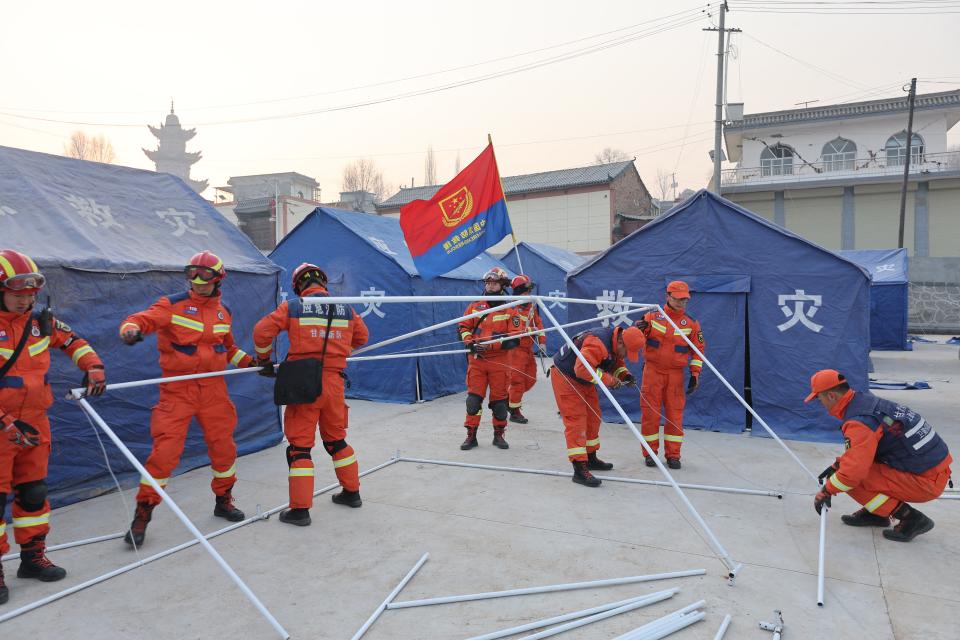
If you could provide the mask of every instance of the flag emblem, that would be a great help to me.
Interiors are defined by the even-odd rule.
[[[465,185],[457,191],[437,202],[442,212],[442,221],[445,227],[454,227],[471,214],[473,209],[473,196]]]

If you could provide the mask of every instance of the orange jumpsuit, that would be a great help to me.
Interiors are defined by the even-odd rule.
[[[509,410],[521,409],[523,395],[533,387],[537,378],[537,364],[533,349],[535,339],[541,348],[546,348],[546,334],[540,334],[536,336],[525,336],[520,339],[519,347],[512,350],[511,373],[509,384]],[[521,320],[520,332],[525,333],[536,330],[542,330],[543,326],[537,305],[530,303],[516,307],[517,313]]]
[[[699,377],[703,363],[660,312],[649,312],[643,316],[648,325],[643,334],[647,339],[644,355],[644,367],[641,386],[641,432],[653,451],[657,452],[659,448],[659,429],[662,414],[664,418],[664,437],[667,459],[679,459],[683,438],[682,420],[686,399],[686,388],[683,369],[689,365],[690,375]],[[688,337],[702,353],[706,350],[701,327],[697,321],[683,312],[664,307],[666,312],[679,328],[680,332]]]
[[[318,425],[324,447],[332,459],[337,478],[344,490],[358,493],[360,485],[357,460],[354,449],[345,441],[348,425],[348,408],[345,402],[343,370],[347,367],[346,359],[353,349],[366,344],[369,334],[365,323],[349,306],[335,305],[330,316],[329,335],[327,330],[328,306],[304,303],[300,297],[281,303],[273,312],[257,322],[254,331],[254,343],[259,359],[268,359],[272,351],[272,341],[282,331],[287,331],[290,342],[288,361],[310,358],[319,360],[323,353],[322,394],[311,404],[286,405],[284,413],[284,431],[290,445],[287,449],[290,507],[308,509],[312,507],[314,486],[314,465],[310,452],[315,445]],[[329,296],[328,292],[318,284],[303,290],[301,297]],[[324,342],[328,343],[324,354]]]
[[[45,482],[51,445],[51,431],[46,411],[53,404],[53,396],[47,378],[50,362],[50,348],[55,347],[66,353],[81,370],[86,371],[102,364],[98,356],[87,342],[73,333],[69,326],[59,321],[54,321],[53,336],[41,337],[37,315],[30,319],[30,335],[15,363],[4,377],[0,379],[0,412],[8,414],[33,426],[38,430],[39,444],[33,447],[21,447],[0,436],[0,493],[7,494],[14,490],[17,495],[12,508],[14,536],[17,543],[23,545],[38,536],[45,536],[49,530],[50,506],[45,497]],[[0,311],[0,365],[4,364],[12,355],[21,337],[30,314]],[[3,511],[0,507],[0,556],[9,550]],[[34,503],[24,492],[32,492],[38,487],[44,498]]]
[[[858,420],[845,420],[846,409],[856,393],[851,388],[831,410],[830,414],[843,422],[841,428],[845,439],[846,451],[837,461],[838,469],[824,484],[824,489],[833,496],[845,492],[869,512],[882,517],[890,516],[903,502],[923,503],[935,499],[941,495],[950,477],[950,466],[953,458],[948,454],[940,463],[924,472],[916,474],[896,469],[877,460],[878,445],[883,435],[883,429],[873,429]]]
[[[482,402],[489,388],[489,407],[493,414],[492,423],[495,428],[503,428],[507,426],[509,385],[511,370],[511,349],[504,350],[502,341],[486,345],[486,351],[469,355],[466,379],[467,391],[467,408],[464,427],[475,429],[479,426],[482,412]],[[514,308],[500,309],[483,300],[470,303],[463,315],[488,310],[487,314],[459,322],[458,329],[461,340],[468,346],[494,338],[521,333],[522,322]]]
[[[237,449],[233,436],[237,422],[237,412],[229,397],[225,378],[215,377],[160,384],[158,404],[152,409],[150,430],[154,446],[144,467],[161,486],[165,488],[180,459],[191,420],[196,417],[202,429],[210,458],[213,477],[211,487],[215,495],[221,496],[230,492],[237,479],[236,458]],[[190,290],[178,294],[162,297],[146,310],[131,315],[120,325],[120,333],[135,327],[144,334],[157,333],[160,366],[163,377],[222,371],[230,364],[239,368],[251,366],[254,360],[235,345],[231,327],[231,313],[223,304],[219,293],[212,296],[201,296]],[[156,505],[162,499],[146,481],[142,479],[136,501]]]
[[[555,355],[551,378],[554,395],[564,423],[568,459],[572,461],[587,461],[589,453],[597,451],[600,447],[599,432],[601,417],[598,392],[591,373],[573,353],[566,352],[570,347],[565,347]],[[601,329],[586,333],[578,346],[593,370],[598,372],[604,385],[610,387],[630,375],[623,359],[617,357],[613,351],[618,329]],[[560,370],[561,362],[572,355],[573,376]]]

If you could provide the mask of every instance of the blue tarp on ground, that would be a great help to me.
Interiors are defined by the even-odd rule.
[[[522,262],[525,274],[531,277],[536,285],[535,294],[566,297],[565,282],[567,273],[585,262],[586,258],[575,253],[548,245],[521,241],[516,248],[511,248],[500,260],[515,272],[520,273],[518,262]],[[552,355],[562,346],[563,342],[557,331],[547,333],[547,352]],[[566,303],[550,302],[548,306],[559,322],[564,323],[567,319]],[[545,326],[550,324],[545,320]]]
[[[425,304],[375,304],[377,296],[424,295],[482,295],[482,275],[490,269],[503,264],[485,253],[441,277],[425,282],[418,276],[397,219],[322,207],[316,209],[282,240],[269,257],[285,270],[281,280],[282,296],[290,295],[290,273],[303,262],[310,262],[322,267],[328,275],[331,295],[371,296],[371,305],[354,305],[370,330],[370,344],[400,335],[462,315],[468,303],[460,302]],[[347,395],[355,398],[403,403],[416,402],[418,367],[422,399],[428,400],[465,390],[466,356],[454,355],[356,362],[349,365],[348,370],[352,386]],[[372,351],[369,355],[411,351],[462,349],[455,324],[441,329]]]
[[[843,257],[855,262],[868,271],[872,277],[870,296],[871,318],[870,324],[871,348],[879,350],[911,350],[908,334],[909,284],[907,250],[903,248],[895,249],[863,250],[847,250],[837,252]]]
[[[780,436],[801,440],[838,441],[838,424],[816,403],[804,404],[811,374],[821,368],[836,368],[845,373],[855,387],[866,389],[869,347],[869,276],[862,268],[714,194],[702,190],[681,205],[627,237],[571,273],[566,282],[569,297],[605,300],[610,309],[619,301],[664,303],[665,284],[674,279],[687,280],[693,293],[688,312],[702,324],[707,346],[706,356],[741,395],[748,377],[752,386],[752,406]],[[737,433],[745,427],[745,410],[712,372],[705,369],[699,390],[689,400],[684,420],[688,426]],[[639,419],[639,400],[635,392],[618,392],[632,418]],[[583,319],[602,313],[592,306],[572,305],[569,320]],[[609,407],[604,407],[604,419],[618,420]],[[766,435],[759,425],[754,425],[753,434]]]
[[[257,319],[275,306],[278,268],[262,255],[248,238],[180,180],[170,175],[0,147],[0,217],[4,226],[3,245],[29,254],[39,265],[49,281],[39,300],[49,294],[55,314],[91,343],[105,362],[109,383],[159,377],[155,336],[129,348],[118,339],[118,325],[127,314],[147,308],[159,296],[184,291],[183,265],[197,251],[210,248],[223,259],[229,275],[224,283],[224,300],[233,311],[233,331],[240,347],[252,353],[252,328]],[[82,375],[64,354],[52,353],[51,382],[56,401],[50,410],[53,444],[48,481],[53,504],[61,505],[97,495],[114,487],[92,426],[76,404],[62,400],[67,389],[78,385]],[[277,410],[272,406],[270,383],[256,374],[228,377],[230,392],[240,414],[236,437],[241,454],[253,452],[281,441]],[[150,409],[159,397],[156,385],[114,392],[90,402],[140,460],[145,460],[151,448]],[[177,473],[209,463],[199,428],[192,428]],[[108,442],[111,467],[128,483],[136,483],[135,471]]]

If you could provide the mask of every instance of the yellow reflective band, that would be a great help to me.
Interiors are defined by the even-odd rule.
[[[272,345],[268,345],[264,347],[260,347],[255,345],[255,351],[259,354],[266,354],[271,352],[272,350]]]
[[[692,332],[692,328],[681,328],[677,333],[685,335],[690,335]]]
[[[493,315],[491,319],[495,322],[503,320],[508,320],[511,318],[511,314],[495,314],[497,315]]]
[[[238,349],[235,355],[230,359],[230,363],[236,367],[242,359],[248,355],[247,353],[242,350]]]
[[[49,525],[50,513],[48,512],[39,516],[29,517],[13,517],[13,525],[14,529],[23,528],[41,525]]]
[[[471,335],[472,335],[472,333],[468,331],[463,331],[460,336],[461,340]]]
[[[74,364],[77,364],[80,359],[87,354],[94,353],[94,350],[89,345],[85,345],[76,350],[72,356],[72,360]]]
[[[4,536],[4,535],[6,531],[6,523],[4,522],[0,522],[0,537]]]
[[[46,351],[49,345],[49,337],[45,337],[34,344],[29,346],[28,350],[31,357],[39,355]]]
[[[213,324],[213,334],[220,334],[229,333],[231,329],[231,324]]]
[[[651,321],[651,326],[662,333],[666,333],[667,332],[667,328],[666,326],[655,321]]]
[[[832,484],[842,492],[846,492],[852,489],[852,487],[844,484],[840,482],[836,473],[829,478],[829,480]]]
[[[619,367],[619,368],[615,370],[613,374],[615,377],[619,377],[620,372],[628,372],[628,369],[625,367]]]
[[[324,318],[300,318],[298,323],[302,326],[321,326],[326,327],[328,321]],[[349,326],[349,320],[345,319],[333,319],[330,323],[331,328],[345,328]]]
[[[168,483],[170,478],[156,478],[154,479],[163,489]],[[142,476],[140,483],[142,485],[150,486],[149,480]]]
[[[863,506],[868,511],[872,513],[886,502],[889,498],[889,496],[882,494],[878,494]]]
[[[690,365],[693,366],[703,367],[703,363],[701,360],[697,359],[691,359],[690,361]]]
[[[508,405],[510,409],[517,409],[521,408],[522,404],[523,403],[519,403],[509,402]]]
[[[568,448],[568,455],[573,455],[586,454],[586,447],[575,447],[573,448]]]
[[[0,357],[2,357],[8,359],[12,356],[12,355],[14,351],[15,350],[9,349],[0,348]]]
[[[348,466],[357,462],[356,454],[353,454],[340,460],[334,460],[333,463],[334,468],[336,469]]]
[[[289,471],[289,477],[314,477],[314,467],[303,467],[301,468],[291,468]]]
[[[664,440],[668,442],[683,442],[683,436],[680,436],[664,434]]]
[[[588,446],[599,446],[600,441],[598,437],[597,439],[586,440],[586,444]]]
[[[172,324],[200,332],[204,332],[204,326],[202,322],[197,321],[178,315],[172,315],[171,322]]]
[[[591,383],[594,384],[598,384],[598,381],[602,383],[602,378],[603,372],[601,368],[597,367],[595,371],[596,375],[596,378],[591,378]]]
[[[0,266],[3,270],[7,278],[14,277],[16,274],[16,270],[8,260],[0,255]]]
[[[658,442],[659,440],[659,433],[655,434],[649,435],[643,435],[644,439],[648,442]]]
[[[211,468],[212,473],[214,478],[228,478],[232,477],[236,475],[237,467],[235,462],[227,471],[219,472]]]
[[[121,325],[120,330],[121,335],[128,327],[134,329],[139,330],[139,326],[137,324],[130,322],[126,322]]]

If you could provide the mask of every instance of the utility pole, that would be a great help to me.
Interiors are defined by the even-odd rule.
[[[905,217],[906,199],[911,156],[912,131],[917,78],[912,78],[910,85],[908,101],[909,114],[908,115],[908,124],[906,134],[906,154],[904,166],[904,173],[900,197],[899,219],[898,248],[904,248],[904,239]]]
[[[727,32],[739,32],[740,29],[725,29],[725,15],[728,8],[726,0],[724,0],[719,6],[719,23],[718,28],[708,28],[704,31],[718,31],[717,64],[717,79],[715,113],[715,129],[713,158],[714,164],[714,191],[719,195],[721,191],[721,168],[723,113],[725,90],[724,84],[725,76],[725,41]]]

